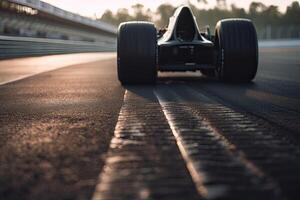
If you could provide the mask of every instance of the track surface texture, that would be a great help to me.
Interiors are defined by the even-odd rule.
[[[230,84],[207,78],[199,73],[160,73],[157,86],[121,86],[116,77],[116,60],[106,57],[101,54],[86,55],[75,55],[70,65],[64,64],[73,55],[60,56],[56,67],[52,63],[50,68],[39,66],[50,57],[30,58],[38,69],[37,75],[33,65],[26,73],[27,78],[21,77],[25,74],[20,67],[24,62],[24,67],[29,66],[28,59],[19,59],[0,61],[0,70],[5,70],[4,64],[8,66],[17,62],[18,66],[1,78],[6,83],[0,84],[0,199],[11,200],[27,199],[66,200],[72,199],[115,200],[152,200],[199,199],[294,200],[300,199],[300,57],[300,48],[261,48],[260,53],[260,62],[257,77],[251,84]],[[85,61],[75,65],[73,60],[80,60],[80,56],[85,57]]]

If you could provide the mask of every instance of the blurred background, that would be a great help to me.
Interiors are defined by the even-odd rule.
[[[214,27],[218,20],[225,18],[233,18],[237,17],[250,19],[254,22],[257,29],[259,39],[273,39],[296,38],[300,38],[300,11],[299,2],[295,1],[287,5],[288,1],[281,1],[281,6],[271,5],[267,5],[263,3],[265,1],[257,1],[244,5],[246,7],[238,7],[233,1],[230,5],[226,0],[216,0],[214,7],[212,8],[204,9],[205,5],[210,3],[206,0],[202,0],[201,2],[195,3],[187,2],[193,10],[198,22],[199,27],[203,28],[207,25],[209,25],[213,31]],[[165,3],[158,6],[155,10],[151,10],[141,4],[132,5],[131,9],[122,8],[114,12],[108,9],[104,13],[98,20],[104,21],[116,25],[123,21],[136,20],[141,20],[152,21],[159,27],[163,27],[167,25],[169,17],[172,15],[176,7],[173,4]]]
[[[193,11],[198,23],[200,30],[205,31],[207,24],[213,33],[218,20],[225,18],[239,17],[251,19],[255,24],[260,41],[276,41],[283,40],[287,41],[296,40],[299,42],[300,34],[300,10],[299,1],[291,0],[280,1],[278,0],[255,1],[247,0],[243,1],[231,0],[192,0],[188,1],[178,0],[147,1],[137,0],[116,0],[108,2],[103,0],[91,0],[87,1],[71,0],[0,0],[0,58],[7,58],[31,55],[36,55],[66,53],[101,51],[116,51],[116,42],[117,28],[118,24],[125,21],[138,20],[152,21],[156,24],[157,29],[166,27],[168,23],[169,18],[173,13],[175,8],[183,4],[189,4]]]
[[[117,26],[121,22],[133,20],[144,20],[154,22],[158,28],[165,27],[168,23],[169,18],[173,13],[176,7],[182,4],[189,4],[193,10],[200,28],[204,28],[207,24],[213,30],[217,21],[224,18],[238,17],[251,19],[255,23],[257,30],[259,39],[275,39],[300,38],[300,10],[299,1],[258,1],[239,3],[239,1],[214,0],[212,1],[205,0],[195,1],[156,1],[143,5],[142,1],[114,1],[109,4],[101,0],[85,1],[76,1],[62,0],[58,1],[52,0],[47,1],[55,6],[48,5],[44,7],[52,7],[59,6],[64,9],[79,13],[73,15],[84,15],[101,23],[105,22],[112,25]],[[26,36],[48,38],[89,41],[103,40],[103,38],[94,37],[90,34],[76,33],[66,32],[61,25],[68,26],[63,21],[45,14],[42,10],[24,5],[18,3],[26,3],[41,4],[44,2],[34,1],[18,1],[0,0],[0,14],[0,35]],[[40,21],[47,22],[48,26],[39,25]],[[26,21],[26,23],[18,23],[18,21]],[[50,28],[50,24],[56,28]],[[161,4],[158,2],[166,2]],[[106,38],[107,42],[110,38]]]

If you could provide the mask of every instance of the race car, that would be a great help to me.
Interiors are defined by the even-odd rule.
[[[155,84],[158,71],[199,71],[206,76],[214,77],[220,80],[235,82],[249,82],[253,80],[257,72],[258,60],[258,45],[256,31],[254,25],[249,19],[233,18],[220,20],[216,25],[214,37],[211,35],[209,29],[205,32],[200,32],[191,8],[188,6],[182,6],[177,8],[174,14],[170,19],[167,28],[157,31],[153,23],[140,21],[126,22],[120,24],[118,29],[117,46],[117,57],[118,77],[121,84]]]

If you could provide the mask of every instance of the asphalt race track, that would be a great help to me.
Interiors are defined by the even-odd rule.
[[[270,48],[261,48],[259,70],[256,78],[251,84],[230,84],[207,78],[198,73],[160,73],[157,86],[130,86],[122,87],[117,80],[115,55],[101,54],[78,54],[25,58],[0,61],[0,199],[11,200],[28,199],[63,200],[119,200],[151,199],[159,200],[225,199],[300,200],[300,48]]]

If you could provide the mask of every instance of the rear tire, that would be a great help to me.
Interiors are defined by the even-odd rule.
[[[118,69],[118,77],[121,84],[153,84],[156,82],[157,74],[157,41],[156,30],[153,24],[148,22],[128,22],[120,24],[118,31],[118,45],[117,49]]]
[[[250,20],[244,19],[226,19],[218,22],[216,26],[215,37],[215,46],[217,53],[217,74],[219,79],[227,81],[240,82],[249,82],[254,79],[257,71],[258,59],[258,45],[256,31],[254,26]]]

